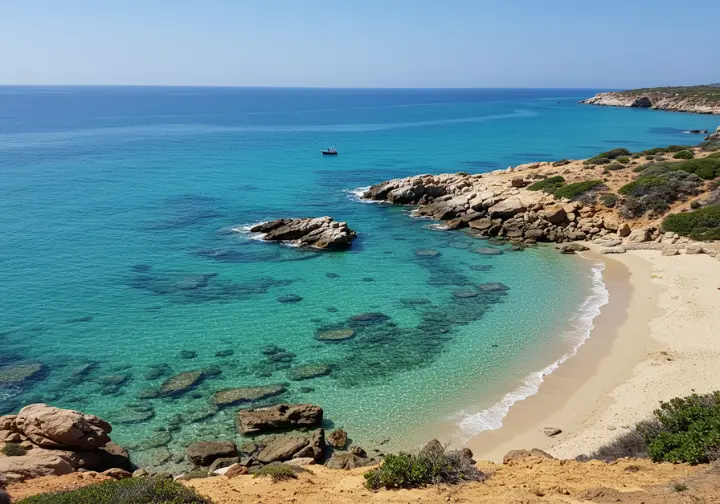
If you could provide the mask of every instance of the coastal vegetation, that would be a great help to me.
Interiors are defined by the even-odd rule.
[[[23,446],[18,443],[5,443],[1,449],[0,447],[0,452],[9,457],[16,456],[23,456],[28,452]]]
[[[626,197],[622,204],[621,213],[625,218],[637,218],[648,212],[661,213],[667,211],[671,204],[681,199],[698,193],[703,181],[695,174],[688,171],[675,169],[663,164],[658,164],[645,168],[641,175],[633,181],[621,187],[617,192]]]
[[[694,153],[690,150],[685,149],[677,152],[673,156],[674,159],[681,159],[688,160],[694,158]]]
[[[617,148],[599,154],[588,159],[585,162],[586,165],[594,165],[609,164],[613,160],[620,158],[625,159],[632,154],[630,151],[624,148]]]
[[[476,468],[473,460],[461,452],[449,452],[436,440],[427,444],[417,455],[408,453],[388,454],[381,465],[365,474],[367,488],[373,490],[385,489],[417,488],[435,484],[454,484],[464,481],[482,481],[488,476]]]
[[[254,472],[253,476],[254,478],[263,477],[270,477],[273,482],[276,482],[291,479],[296,479],[299,472],[310,472],[306,468],[299,466],[293,466],[285,464],[276,464],[274,465],[267,465]]]
[[[662,228],[667,231],[675,232],[683,236],[687,236],[696,240],[720,240],[720,203],[707,207],[684,213],[671,214],[665,218],[662,224]]]
[[[707,463],[717,459],[720,455],[720,391],[702,395],[695,394],[661,403],[660,408],[655,410],[651,419],[640,422],[632,430],[599,449],[590,458],[605,459],[615,459],[625,457],[648,457],[656,462],[688,463],[692,464]]]
[[[527,189],[533,191],[543,191],[547,193],[552,194],[558,189],[564,185],[565,181],[564,177],[560,176],[552,176],[534,183],[528,186]]]
[[[117,481],[108,481],[98,484],[91,485],[68,492],[53,493],[43,494],[23,499],[17,504],[212,504],[212,501],[199,495],[193,490],[171,480],[166,480],[150,477],[130,478]]]
[[[601,180],[594,179],[596,180],[588,180],[571,184],[565,185],[557,189],[553,195],[557,198],[565,198],[572,199],[582,195],[593,189],[604,186],[604,182]]]

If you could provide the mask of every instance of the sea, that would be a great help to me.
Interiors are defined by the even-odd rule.
[[[130,448],[136,462],[157,465],[181,461],[185,445],[195,440],[243,440],[234,427],[237,409],[283,402],[317,403],[325,410],[325,428],[345,428],[354,442],[380,450],[415,448],[443,425],[454,424],[458,443],[486,429],[497,429],[512,404],[534,393],[544,377],[564,361],[589,337],[593,318],[608,300],[600,262],[560,255],[550,246],[514,251],[502,244],[490,245],[503,252],[492,256],[475,253],[488,243],[411,215],[410,209],[360,201],[361,188],[389,179],[424,173],[462,172],[481,173],[528,162],[587,157],[618,146],[638,150],[670,144],[696,144],[701,138],[686,131],[717,127],[716,117],[581,105],[576,102],[601,90],[533,89],[304,89],[156,87],[5,87],[0,93],[0,414],[14,413],[24,405],[40,402],[94,414],[113,423],[112,439]],[[326,215],[347,223],[359,234],[349,252],[315,252],[260,241],[248,228],[267,219]],[[256,401],[216,407],[212,397],[220,389],[266,386]],[[192,386],[173,395],[158,393],[171,376],[202,370]],[[350,340],[325,341],[321,334],[338,329],[353,331]],[[336,145],[339,156],[321,156],[321,148]],[[497,283],[473,298],[466,293]]]

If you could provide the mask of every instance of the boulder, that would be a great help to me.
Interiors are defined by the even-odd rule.
[[[67,460],[60,455],[66,452],[55,453],[50,450],[38,449],[28,450],[26,455],[18,457],[0,457],[0,487],[34,478],[45,476],[57,476],[71,473],[75,471],[75,467]]]
[[[250,231],[256,233],[263,233],[263,239],[267,241],[278,241],[289,242],[299,247],[326,250],[345,250],[351,247],[352,241],[356,236],[356,232],[349,228],[346,222],[336,222],[330,216],[315,218],[281,219],[253,226]]]
[[[294,458],[290,460],[284,462],[284,464],[294,466],[303,466],[312,465],[316,463],[313,457],[301,457],[299,458]]]
[[[286,387],[280,383],[276,385],[271,385],[225,389],[215,392],[212,397],[213,404],[220,406],[228,406],[238,404],[251,402],[279,395],[286,391]]]
[[[488,208],[488,212],[491,218],[496,218],[507,219],[525,211],[526,207],[520,199],[516,197],[510,197]]]
[[[260,452],[257,457],[259,461],[266,464],[272,462],[288,460],[292,458],[297,453],[309,444],[308,438],[301,436],[296,437],[290,436],[282,436],[268,443]]]
[[[108,422],[92,415],[86,415],[76,411],[57,408],[43,404],[34,404],[22,408],[15,419],[15,428],[37,445],[46,448],[67,448],[77,450],[94,450],[104,445],[110,441],[108,434],[113,430]]]
[[[134,475],[129,471],[117,468],[113,468],[101,472],[102,475],[108,476],[116,480],[127,479],[125,478],[130,478]]]
[[[95,452],[100,458],[98,465],[96,470],[101,471],[111,469],[122,469],[127,471],[131,471],[133,467],[127,450],[113,442],[108,442],[106,445],[100,448]]]
[[[688,255],[692,255],[699,254],[703,253],[703,249],[702,246],[698,245],[691,244],[686,246],[685,254]]]
[[[280,404],[263,408],[240,410],[237,416],[237,427],[243,435],[262,433],[280,429],[317,426],[323,421],[323,408],[310,404]]]
[[[480,218],[469,222],[469,228],[476,229],[482,231],[489,229],[492,225],[492,220],[489,218]]]
[[[352,453],[336,453],[331,458],[326,461],[325,466],[330,469],[347,469],[345,470],[354,469],[360,467],[365,467],[377,464],[377,461],[371,458],[360,457]]]
[[[188,459],[195,464],[201,466],[208,466],[217,459],[231,457],[235,456],[237,452],[237,448],[235,444],[231,442],[197,442],[189,445],[186,452]]]
[[[545,435],[549,437],[553,437],[562,433],[562,429],[555,427],[544,427],[542,430]]]
[[[645,228],[637,229],[631,231],[628,236],[628,242],[633,243],[641,243],[646,242],[650,240],[650,234],[649,230]]]
[[[675,248],[667,247],[662,250],[661,253],[662,256],[674,256],[679,255],[679,249]]]
[[[362,458],[368,457],[367,456],[367,454],[365,450],[361,447],[357,445],[352,445],[348,448],[348,452],[356,455]]]
[[[11,504],[10,496],[8,494],[3,488],[0,488],[0,504]]]
[[[553,206],[545,207],[544,212],[546,220],[552,224],[559,225],[563,223],[567,218],[567,213],[562,205],[554,205]]]
[[[631,229],[629,225],[626,223],[622,223],[617,230],[617,232],[618,236],[622,238],[628,237],[631,233]]]
[[[224,475],[229,478],[231,478],[242,475],[247,474],[249,472],[248,468],[239,464],[234,464],[225,469]]]
[[[308,445],[293,455],[293,458],[305,458],[310,457],[317,462],[322,461],[325,457],[326,443],[323,429],[316,429],[310,437]]]
[[[577,243],[570,243],[562,245],[559,249],[561,253],[566,254],[573,254],[576,252],[580,252],[590,250],[587,246]]]
[[[327,443],[330,444],[333,448],[341,450],[345,449],[348,441],[347,433],[342,429],[336,429],[327,436]]]

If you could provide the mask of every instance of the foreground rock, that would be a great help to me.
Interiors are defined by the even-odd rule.
[[[57,408],[43,404],[34,404],[21,409],[18,414],[0,417],[0,446],[14,445],[18,454],[14,456],[0,456],[0,486],[43,476],[54,476],[68,474],[81,469],[85,470],[104,471],[111,469],[131,470],[131,465],[128,453],[121,447],[110,441],[109,433],[112,429],[109,423],[92,415],[87,415],[76,411]]]
[[[208,466],[216,460],[221,458],[232,457],[237,453],[237,448],[235,444],[231,442],[197,442],[189,445],[187,449],[187,458],[196,465],[203,466]]]
[[[43,404],[36,404],[22,408],[15,419],[15,428],[21,432],[35,444],[45,448],[67,448],[81,450],[93,450],[105,445],[111,440],[108,435],[112,430],[111,424],[92,415],[85,415],[77,411],[60,409]]]
[[[352,241],[357,235],[345,222],[336,222],[330,216],[315,218],[280,219],[256,225],[249,230],[254,233],[264,233],[263,239],[267,241],[277,241],[288,242],[299,247],[325,250],[345,250],[351,247]]]
[[[281,404],[264,408],[240,410],[237,417],[237,425],[240,432],[245,435],[269,432],[274,430],[317,426],[323,421],[323,408],[310,404]]]

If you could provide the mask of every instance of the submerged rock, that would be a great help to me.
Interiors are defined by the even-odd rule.
[[[476,287],[481,291],[490,292],[504,292],[509,290],[510,288],[504,284],[497,282],[487,283],[480,284]]]
[[[160,395],[166,396],[182,394],[195,387],[203,378],[203,373],[199,369],[178,374],[163,382],[159,390]]]
[[[24,382],[43,379],[48,373],[48,369],[46,365],[38,361],[24,361],[0,366],[0,386],[18,385]]]
[[[427,258],[431,258],[438,257],[442,254],[438,251],[433,249],[420,249],[415,251],[415,256],[420,257]]]
[[[279,384],[275,385],[270,385],[250,387],[233,388],[221,390],[214,393],[212,397],[212,403],[218,406],[227,406],[251,402],[279,395],[286,391],[286,386]]]
[[[332,342],[343,341],[353,338],[355,335],[355,331],[351,329],[338,329],[332,330],[322,331],[316,334],[315,338],[320,341]]]
[[[310,404],[280,404],[273,406],[253,409],[239,410],[237,418],[237,428],[243,434],[258,434],[280,429],[317,426],[323,421],[323,408]]]
[[[356,236],[355,231],[351,230],[345,222],[336,222],[330,217],[321,217],[319,218],[280,219],[274,221],[263,223],[253,227],[249,230],[254,233],[264,233],[263,239],[267,241],[283,241],[290,242],[297,246],[325,250],[345,250],[351,247],[352,241]]]
[[[141,411],[126,407],[116,412],[109,415],[113,424],[130,425],[148,421],[156,416],[152,409],[144,411]]]
[[[492,255],[490,256],[498,255],[502,255],[503,251],[499,249],[492,247],[481,247],[476,249],[472,252],[483,255]]]
[[[296,381],[310,379],[330,374],[331,370],[329,366],[325,364],[308,364],[307,365],[299,366],[291,369],[286,373],[289,380]]]
[[[277,297],[277,301],[281,303],[296,303],[302,301],[303,299],[301,296],[293,294],[290,294],[286,295]]]
[[[348,319],[349,325],[362,326],[367,326],[381,323],[391,319],[390,317],[382,313],[378,312],[372,312],[368,313],[364,313],[352,316]]]

